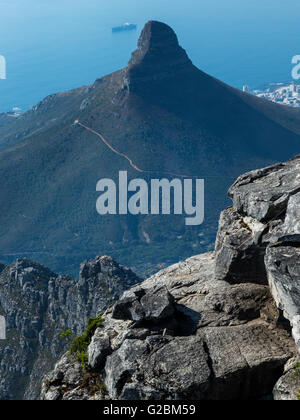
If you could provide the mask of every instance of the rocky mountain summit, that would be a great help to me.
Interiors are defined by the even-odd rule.
[[[41,377],[54,366],[54,362],[66,351],[70,344],[71,337],[82,333],[90,317],[94,317],[117,299],[125,290],[141,280],[128,269],[117,264],[111,257],[98,257],[94,260],[81,264],[79,278],[75,280],[69,277],[55,274],[43,266],[28,260],[18,260],[12,265],[4,267],[0,275],[0,314],[5,316],[7,324],[7,340],[0,341],[0,400],[9,399],[36,399],[40,391]]]
[[[147,399],[236,400],[273,398],[279,400],[291,400],[299,398],[300,383],[299,342],[300,298],[299,218],[300,211],[300,155],[287,162],[248,173],[240,177],[230,189],[229,194],[234,204],[221,214],[215,252],[196,256],[167,268],[125,292],[122,297],[101,316],[101,323],[91,331],[90,325],[83,338],[77,339],[77,352],[65,354],[53,371],[44,378],[41,396],[43,400]],[[82,350],[87,358],[82,363]]]
[[[175,32],[168,26],[156,21],[150,21],[145,25],[138,42],[138,46],[137,50],[133,52],[127,67],[124,72],[124,87],[130,92],[136,94],[149,94],[154,87],[163,83],[170,83],[173,77],[177,77],[181,74],[186,75],[194,70],[193,65],[186,52],[179,44]]]

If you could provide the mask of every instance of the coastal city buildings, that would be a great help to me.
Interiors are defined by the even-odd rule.
[[[268,85],[265,89],[258,89],[251,91],[247,86],[243,86],[243,91],[247,91],[259,97],[270,100],[274,102],[295,107],[300,107],[300,84],[297,84],[293,82],[289,84],[280,83]]]

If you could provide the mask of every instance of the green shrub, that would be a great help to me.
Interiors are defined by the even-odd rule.
[[[294,372],[293,379],[297,379],[295,378],[299,377],[300,373],[300,362],[296,363],[296,364],[294,368]]]
[[[71,344],[70,349],[68,354],[76,356],[77,360],[82,364],[83,369],[86,369],[86,365],[88,360],[87,350],[93,336],[97,328],[101,327],[104,321],[102,312],[98,317],[89,319],[87,327],[85,331],[82,335],[75,338]]]
[[[107,388],[106,387],[104,383],[102,383],[99,388],[100,388],[100,391],[103,392],[101,393],[105,395],[108,394]]]
[[[97,392],[100,391],[103,395],[107,395],[108,393],[107,389],[104,383],[102,383],[102,384],[94,386],[93,388],[93,392]]]
[[[73,334],[72,331],[73,330],[67,330],[63,332],[59,335],[60,340],[61,339],[64,339],[69,337]]]
[[[69,352],[70,355],[75,355],[86,351],[90,342],[86,337],[85,333],[81,336],[79,336],[75,338],[71,344]]]
[[[83,369],[84,370],[86,370],[86,366],[88,361],[88,353],[86,352],[82,352],[77,354],[77,360],[80,362]]]

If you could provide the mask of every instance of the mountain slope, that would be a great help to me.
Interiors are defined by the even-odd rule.
[[[226,204],[225,191],[240,173],[291,157],[299,151],[300,135],[300,111],[270,103],[234,89],[202,72],[193,65],[185,52],[179,45],[176,35],[167,25],[157,22],[149,22],[142,32],[137,50],[133,54],[128,67],[96,81],[93,85],[48,97],[31,110],[16,119],[0,118],[0,178],[1,182],[0,201],[2,211],[0,217],[0,255],[6,262],[17,255],[38,256],[39,260],[59,271],[69,271],[83,259],[99,253],[107,253],[132,266],[141,274],[159,263],[170,263],[193,253],[206,251],[213,241],[219,212]],[[165,171],[196,176],[206,179],[206,221],[202,227],[186,228],[182,216],[99,216],[95,209],[97,195],[95,189],[97,181],[101,178],[117,179],[119,170],[128,170],[129,179],[140,177],[123,158],[115,154],[93,134],[73,124],[75,118],[103,134],[113,147],[129,156],[140,168],[157,171],[156,177],[165,177]]]

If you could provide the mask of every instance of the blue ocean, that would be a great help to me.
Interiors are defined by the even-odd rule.
[[[271,82],[287,81],[291,79],[292,57],[300,52],[300,0],[253,0],[247,3],[236,0],[55,0],[0,0],[0,55],[5,57],[7,65],[7,80],[0,80],[0,113],[18,107],[25,111],[47,95],[92,83],[95,79],[125,66],[136,45],[139,33],[147,20],[160,20],[172,26],[178,35],[181,44],[187,51],[195,65],[212,75],[236,87],[241,87],[246,84],[255,87]],[[112,34],[111,27],[130,22],[138,24],[137,31]]]

